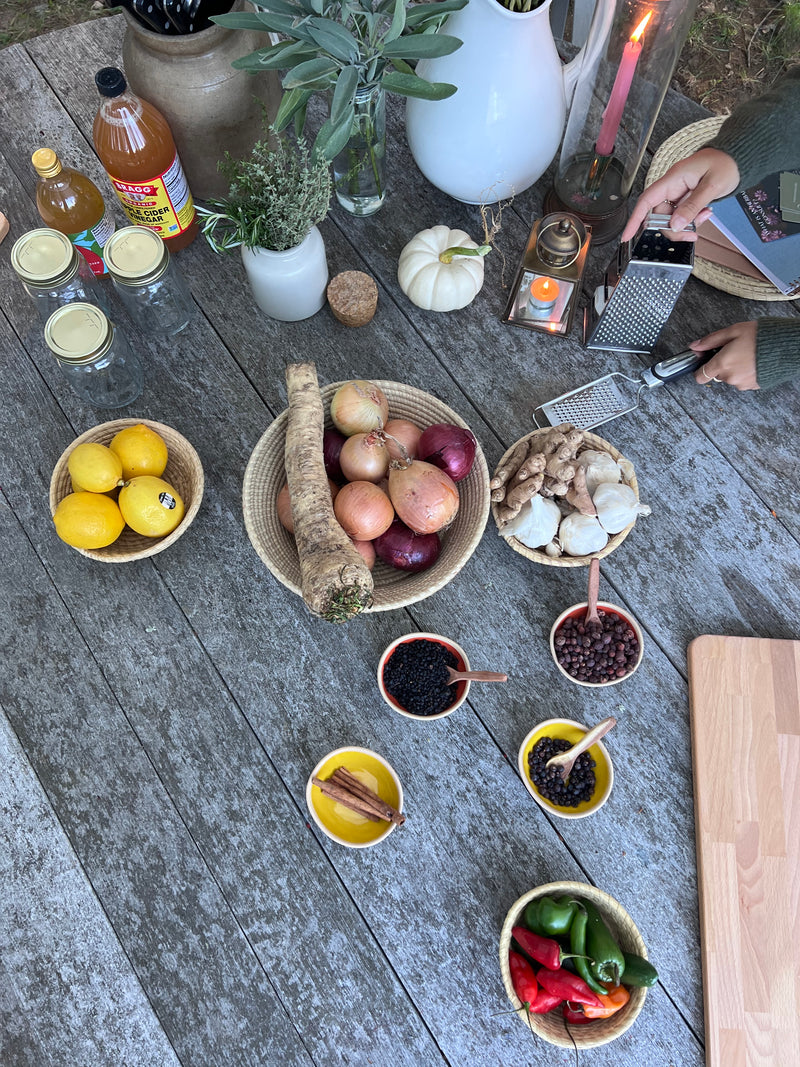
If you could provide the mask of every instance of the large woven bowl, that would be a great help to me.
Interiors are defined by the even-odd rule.
[[[168,461],[162,478],[175,488],[185,504],[184,518],[173,532],[160,538],[144,537],[126,526],[118,539],[109,546],[99,549],[75,549],[88,557],[106,563],[122,563],[145,558],[164,551],[185,533],[198,511],[204,493],[204,475],[201,461],[194,447],[179,433],[167,425],[145,419],[126,418],[101,424],[79,436],[61,455],[51,477],[49,500],[52,515],[63,497],[72,492],[71,478],[67,466],[70,453],[79,443],[92,442],[108,445],[117,432],[129,426],[144,424],[159,434],[165,442],[168,450]]]
[[[636,524],[632,523],[620,532],[610,537],[603,549],[593,554],[575,556],[565,555],[555,558],[548,556],[543,550],[530,548],[514,537],[505,539],[508,545],[515,551],[529,559],[547,566],[570,568],[588,566],[593,558],[602,559],[616,549],[626,538]],[[624,458],[620,452],[607,441],[589,432],[584,430],[583,435],[586,448],[607,452],[617,461]],[[533,431],[520,440],[527,442],[537,436],[547,435],[551,428],[547,427]],[[634,473],[628,478],[622,480],[632,488],[638,497],[638,483]],[[504,454],[498,466],[502,466],[517,446],[519,440]],[[492,502],[491,508],[496,524],[499,504]]]
[[[489,507],[488,468],[479,444],[470,474],[458,484],[460,503],[455,521],[443,535],[440,557],[432,567],[420,573],[410,574],[376,561],[373,571],[374,597],[370,611],[384,611],[404,607],[426,598],[446,585],[466,563],[478,545],[488,519]],[[286,479],[284,453],[288,414],[285,410],[272,423],[256,445],[245,471],[243,487],[243,509],[246,528],[254,548],[272,574],[295,593],[301,594],[299,561],[293,537],[283,528],[278,518],[276,498]],[[450,408],[432,395],[400,383],[388,381],[376,381],[387,397],[390,417],[410,420],[423,429],[438,423],[451,423],[466,428],[466,423]],[[326,413],[326,429],[333,426],[328,411],[330,401],[342,381],[324,386],[321,391]]]
[[[587,900],[595,905],[621,948],[625,951],[647,958],[647,952],[643,939],[628,912],[610,895],[588,884],[568,881],[544,884],[523,895],[510,908],[502,928],[499,948],[500,966],[506,992],[519,1017],[537,1036],[554,1045],[567,1048],[590,1048],[609,1043],[629,1029],[642,1009],[647,991],[644,987],[630,987],[630,1000],[624,1007],[608,1019],[567,1026],[560,1007],[544,1015],[528,1014],[514,991],[508,961],[512,928],[520,923],[525,909],[530,901],[542,896],[573,895]]]

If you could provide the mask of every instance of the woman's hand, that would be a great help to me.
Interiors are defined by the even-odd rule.
[[[697,240],[694,231],[683,232],[692,221],[697,227],[711,215],[707,205],[712,201],[727,196],[736,189],[739,183],[739,171],[736,163],[726,152],[711,148],[703,148],[672,166],[665,175],[646,188],[637,202],[620,238],[623,242],[635,236],[640,226],[651,212],[665,205],[672,208],[672,224],[669,231],[674,238],[690,241]]]
[[[695,373],[695,380],[702,385],[708,385],[715,381],[727,384],[739,390],[756,390],[760,388],[756,376],[756,344],[757,322],[752,321],[738,323],[708,335],[688,345],[692,350],[700,352],[715,348],[720,349],[710,360]]]

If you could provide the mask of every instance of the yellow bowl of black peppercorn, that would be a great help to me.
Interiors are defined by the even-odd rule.
[[[418,632],[405,635],[392,642],[383,653],[379,662],[377,674],[379,689],[383,698],[392,709],[408,718],[427,721],[443,718],[458,709],[466,700],[471,684],[469,680],[460,680],[448,685],[446,666],[460,672],[471,670],[467,655],[462,647],[450,639],[434,633]]]
[[[546,811],[563,818],[572,819],[582,818],[597,812],[610,796],[614,775],[611,758],[604,744],[599,740],[579,757],[566,783],[554,773],[543,770],[547,760],[577,743],[590,728],[571,719],[553,718],[540,723],[530,731],[520,746],[518,757],[518,768],[523,781],[536,802]]]

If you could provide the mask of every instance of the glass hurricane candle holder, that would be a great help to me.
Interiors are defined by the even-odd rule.
[[[594,12],[585,57],[573,97],[553,188],[546,194],[545,211],[569,210],[591,226],[595,243],[609,241],[620,232],[627,217],[627,200],[693,18],[696,0],[599,0]]]

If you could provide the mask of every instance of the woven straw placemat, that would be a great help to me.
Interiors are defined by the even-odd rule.
[[[766,279],[762,280],[745,275],[731,268],[695,256],[693,276],[720,290],[735,296],[762,301],[786,301],[800,298],[785,295]],[[716,116],[694,123],[675,133],[662,144],[653,157],[646,179],[646,187],[663,176],[670,167],[707,144],[717,133],[725,120],[725,117]]]

